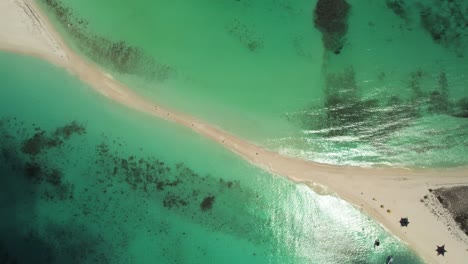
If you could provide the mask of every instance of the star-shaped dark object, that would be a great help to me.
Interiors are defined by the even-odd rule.
[[[408,218],[401,218],[400,221],[399,221],[402,227],[407,227],[409,223]]]
[[[445,245],[441,245],[443,246],[437,246],[437,249],[436,249],[438,257],[440,255],[444,256],[444,255],[447,251],[445,249]]]

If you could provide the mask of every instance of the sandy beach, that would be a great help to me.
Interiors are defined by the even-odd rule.
[[[468,258],[468,237],[458,228],[454,228],[454,223],[442,209],[430,205],[424,200],[433,198],[432,189],[461,185],[468,185],[468,168],[439,169],[366,168],[326,165],[284,156],[265,149],[228,133],[216,127],[143,98],[92,63],[74,53],[66,44],[34,2],[30,0],[1,0],[0,5],[0,49],[41,58],[66,69],[101,94],[112,100],[135,110],[182,125],[222,145],[251,163],[277,175],[286,177],[296,182],[307,184],[317,192],[326,195],[335,195],[351,203],[376,220],[386,229],[406,243],[428,263],[465,263]],[[436,247],[444,244],[447,252],[444,256],[437,256]],[[400,218],[408,218],[410,223],[406,228],[400,225]],[[434,210],[443,211],[435,215]]]

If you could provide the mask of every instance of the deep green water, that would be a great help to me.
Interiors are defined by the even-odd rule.
[[[212,142],[176,125],[131,111],[104,98],[63,70],[36,59],[0,52],[0,216],[0,259],[5,263],[383,263],[388,255],[393,254],[397,263],[421,263],[418,259],[401,243],[351,205],[334,197],[317,195],[308,188],[268,174],[250,165]],[[378,237],[382,243],[381,248],[373,249],[373,242]]]
[[[112,0],[40,0],[61,31],[78,51],[94,60],[132,88],[157,102],[216,124],[226,130],[283,153],[321,162],[337,164],[437,167],[462,166],[468,164],[468,93],[467,89],[468,41],[468,1],[416,0],[411,1],[391,0],[349,0],[350,11],[343,23],[346,29],[339,54],[324,48],[321,32],[314,26],[314,11],[317,0],[223,0],[219,1],[207,0],[138,0],[134,1]]]

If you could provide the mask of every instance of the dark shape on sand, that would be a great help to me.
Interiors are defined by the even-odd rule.
[[[408,218],[401,218],[400,221],[399,221],[402,227],[407,227],[409,223]]]
[[[385,263],[389,264],[393,263],[393,255],[392,257],[391,255],[387,257],[387,262]]]
[[[200,207],[202,211],[206,211],[212,209],[213,204],[215,200],[215,197],[213,196],[208,196],[204,198],[204,199],[200,205]]]
[[[349,2],[348,4],[346,0],[318,0],[314,13],[314,25],[322,34],[322,39],[325,49],[332,51],[336,54],[340,54],[344,44],[344,39],[348,29],[347,20],[350,8]]]
[[[436,249],[438,257],[440,255],[444,256],[444,255],[447,251],[445,249],[445,245],[441,245],[443,246],[437,246],[437,249]]]

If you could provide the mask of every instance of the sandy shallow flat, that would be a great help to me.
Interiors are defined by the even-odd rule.
[[[416,169],[412,170],[391,168],[365,168],[325,165],[288,157],[269,151],[189,116],[169,109],[141,97],[85,59],[78,56],[68,48],[47,19],[40,11],[32,0],[0,0],[0,49],[39,57],[64,68],[103,95],[132,109],[177,123],[217,142],[242,157],[247,161],[274,174],[287,177],[292,180],[306,184],[319,193],[338,196],[348,201],[379,222],[388,230],[405,242],[428,263],[468,263],[468,237],[460,230],[452,230],[443,219],[449,216],[435,214],[421,199],[428,194],[430,189],[460,185],[468,185],[468,168],[446,169]],[[444,257],[436,255],[436,245],[444,245],[448,251]],[[407,227],[400,227],[399,219],[406,216],[410,223]]]

